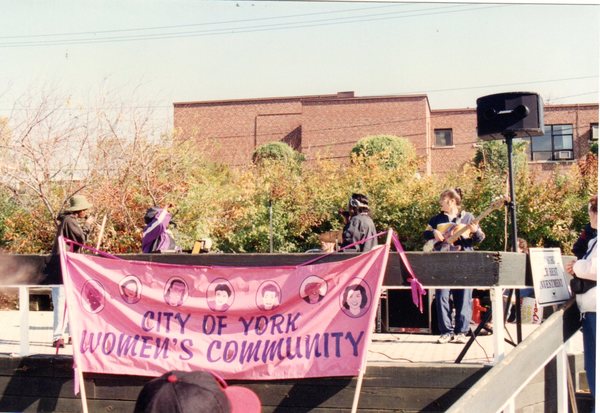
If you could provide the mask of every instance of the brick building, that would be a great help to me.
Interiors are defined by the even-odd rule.
[[[413,143],[423,161],[422,172],[435,174],[455,170],[473,158],[477,141],[476,122],[476,110],[472,108],[432,110],[426,95],[356,97],[353,92],[342,92],[338,94],[195,102],[174,103],[174,124],[178,139],[193,139],[211,159],[233,165],[248,164],[256,147],[268,142],[283,141],[304,154],[308,161],[318,158],[347,160],[351,149],[360,138],[370,135],[385,134],[405,137]],[[598,104],[569,104],[565,105],[544,105],[544,116],[546,135],[533,138],[529,146],[531,167],[540,171],[551,171],[558,167],[565,167],[586,154],[598,131]]]

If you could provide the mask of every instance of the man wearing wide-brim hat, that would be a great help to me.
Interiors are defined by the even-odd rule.
[[[50,284],[63,284],[62,273],[60,266],[60,260],[58,252],[58,239],[61,235],[65,238],[69,239],[81,244],[86,244],[94,222],[94,217],[90,217],[86,219],[87,212],[93,205],[82,195],[73,195],[69,200],[69,204],[57,218],[59,222],[53,247],[50,260],[46,268],[46,276],[45,283]],[[54,308],[53,343],[53,347],[64,347],[64,340],[63,335],[68,332],[68,322],[64,317],[65,314],[64,309],[65,304],[64,291],[64,287],[52,287],[52,300]],[[78,245],[73,245],[72,252],[77,252],[82,248]]]

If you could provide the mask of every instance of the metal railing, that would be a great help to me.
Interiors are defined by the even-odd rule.
[[[19,324],[20,330],[19,353],[20,356],[25,356],[30,355],[29,324],[30,291],[42,289],[46,290],[53,287],[59,287],[59,285],[44,285],[42,286],[37,284],[33,285],[2,285],[2,289],[14,288],[18,290],[19,310]]]

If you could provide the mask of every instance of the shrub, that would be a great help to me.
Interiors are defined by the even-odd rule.
[[[284,162],[292,164],[296,164],[305,160],[303,155],[295,150],[284,142],[271,142],[262,145],[256,148],[252,156],[253,162],[258,165],[266,161],[273,161]]]
[[[386,168],[393,169],[400,167],[406,168],[413,173],[416,172],[417,164],[416,150],[413,145],[408,139],[391,135],[374,135],[361,138],[352,149],[351,154],[355,162],[364,162],[370,159]]]

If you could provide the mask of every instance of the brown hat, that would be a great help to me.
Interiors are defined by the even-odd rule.
[[[171,371],[145,384],[139,395],[135,407],[135,413],[162,413],[166,412],[183,413],[261,413],[261,403],[257,395],[249,389],[239,386],[230,386],[220,377],[215,374],[205,371],[184,372],[180,371]]]

